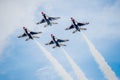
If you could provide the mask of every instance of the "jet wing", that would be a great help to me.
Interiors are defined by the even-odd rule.
[[[50,41],[50,42],[45,44],[45,45],[49,45],[54,44],[54,41]]]
[[[61,18],[59,17],[49,17],[48,19],[51,21],[56,20]]]
[[[27,35],[25,33],[23,34],[17,37],[20,38],[28,36]]]
[[[57,42],[63,42],[70,41],[68,39],[64,40],[58,39]]]
[[[71,26],[65,29],[66,30],[73,29],[74,27],[73,23]]]
[[[31,30],[30,34],[33,35],[43,33],[41,32],[32,32]]]
[[[86,24],[84,23],[77,23],[78,26],[82,26]]]
[[[45,23],[46,22],[43,18],[40,22],[36,23],[37,24]]]

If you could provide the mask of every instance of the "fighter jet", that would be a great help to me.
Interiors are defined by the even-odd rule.
[[[80,30],[88,30],[85,28],[81,28],[81,26],[88,25],[90,23],[86,22],[88,23],[80,23],[76,21],[76,20],[71,17],[72,25],[64,30],[69,30],[74,28],[76,29],[72,32],[74,33],[78,31],[80,32]]]
[[[56,45],[52,47],[54,48],[63,46],[67,46],[63,44],[60,43],[64,42],[69,41],[68,39],[64,40],[58,39],[52,34],[51,35],[52,40],[44,45],[49,45],[54,44]]]
[[[41,32],[33,32],[24,27],[23,26],[24,31],[26,32],[21,35],[17,37],[19,38],[26,37],[28,36],[29,37],[25,40],[28,41],[30,39],[34,40],[32,39],[34,38],[38,38],[40,37],[34,36],[32,35],[43,33]]]
[[[47,16],[44,12],[41,12],[41,13],[43,17],[43,19],[39,22],[35,23],[38,25],[39,24],[46,23],[48,23],[43,26],[46,27],[49,25],[52,26],[52,24],[59,24],[56,22],[51,22],[58,19],[60,19],[60,17],[51,17]]]

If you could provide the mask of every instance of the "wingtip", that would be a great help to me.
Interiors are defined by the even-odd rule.
[[[66,41],[70,41],[68,40],[70,39],[66,40]]]
[[[68,28],[65,28],[65,30],[68,30]]]
[[[44,44],[47,45],[48,45],[48,43]]]
[[[71,32],[74,34],[76,32]]]
[[[88,21],[86,24],[90,24]]]
[[[61,17],[58,17],[59,20]]]
[[[63,45],[66,46],[68,45]]]
[[[41,23],[37,22],[36,25],[39,25]]]
[[[20,36],[17,36],[17,38],[20,38]]]
[[[55,49],[55,47],[51,47],[54,49]]]
[[[37,33],[41,33],[43,32],[39,32]]]

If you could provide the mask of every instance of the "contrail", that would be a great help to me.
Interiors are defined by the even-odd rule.
[[[87,37],[83,32],[82,34],[88,45],[93,57],[94,57],[95,60],[98,64],[100,69],[103,73],[106,79],[111,80],[118,80],[117,76],[115,75],[114,71],[112,71],[111,67],[108,65],[104,58],[100,53],[100,52],[97,51],[97,50]]]
[[[35,40],[36,43],[42,51],[47,58],[53,65],[56,70],[60,75],[63,79],[64,80],[73,80],[71,76],[67,73],[59,62],[46,50],[40,43],[41,42],[39,42]]]
[[[65,49],[61,47],[61,49],[64,53],[66,56],[73,69],[79,80],[89,80],[87,78],[79,67],[68,54],[66,50]]]

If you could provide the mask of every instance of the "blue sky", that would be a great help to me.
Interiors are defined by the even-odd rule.
[[[95,46],[97,49],[105,59],[117,76],[119,79],[120,77],[120,58],[119,60],[120,52],[120,18],[119,13],[120,15],[120,1],[118,0],[92,0],[91,2],[88,0],[76,0],[72,1],[68,0],[40,0],[36,1],[32,0],[28,0],[24,1],[24,0],[18,1],[12,0],[10,1],[6,0],[0,2],[0,13],[1,11],[0,20],[0,28],[1,26],[0,33],[1,34],[0,41],[0,80],[55,80],[60,80],[62,79],[56,71],[52,65],[44,55],[39,49],[35,43],[35,42],[31,40],[26,42],[24,37],[22,40],[17,38],[18,35],[23,33],[22,27],[25,26],[30,29],[36,31],[43,31],[43,33],[39,35],[37,35],[41,37],[37,40],[41,42],[47,50],[51,52],[51,53],[63,66],[70,75],[76,80],[76,76],[73,71],[64,54],[59,48],[53,49],[52,50],[52,46],[45,46],[44,44],[50,40],[51,40],[50,33],[54,34],[58,38],[64,39],[68,39],[71,41],[64,43],[68,45],[66,46],[68,47],[64,47],[65,49],[82,70],[89,80],[106,80],[103,75],[101,71],[99,70],[98,65],[95,61],[89,50],[88,46],[85,41],[81,34],[82,33],[77,32],[76,34],[72,34],[72,30],[68,31],[63,30],[67,27],[71,25],[70,17],[74,17],[77,21],[84,22],[89,22],[90,24],[86,26],[83,26],[88,29],[87,31],[83,31],[88,37]],[[46,13],[47,15],[52,16],[58,16],[62,19],[55,21],[59,23],[59,24],[47,27],[48,28],[43,28],[43,25],[35,25],[36,22],[41,20],[42,18],[41,13],[42,11]]]

